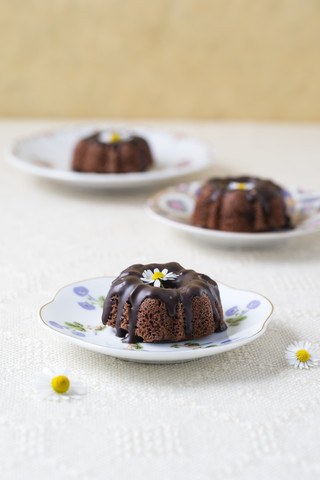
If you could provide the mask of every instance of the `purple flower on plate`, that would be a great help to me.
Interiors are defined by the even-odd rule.
[[[172,199],[167,202],[168,206],[173,210],[180,211],[184,211],[186,210],[185,206],[181,200],[176,200]]]
[[[85,287],[82,286],[78,286],[73,289],[74,293],[80,296],[86,296],[88,293],[88,289]]]
[[[72,331],[71,333],[76,336],[80,337],[84,337],[86,336],[85,334],[78,331]]]
[[[52,321],[49,321],[49,324],[55,328],[64,329],[64,326],[61,325],[56,322]]]
[[[79,305],[83,308],[87,310],[94,310],[95,308],[95,306],[87,302],[78,302],[78,306]]]
[[[260,301],[256,300],[251,301],[249,304],[248,302],[247,308],[249,309],[253,309],[257,308],[260,304]]]
[[[228,309],[225,313],[226,316],[231,316],[236,314],[239,310],[237,306],[235,306],[233,307]]]

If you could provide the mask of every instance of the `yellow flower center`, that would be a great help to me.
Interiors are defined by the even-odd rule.
[[[309,360],[310,356],[310,354],[304,349],[300,349],[302,350],[298,350],[296,354],[300,362],[307,362]]]
[[[61,375],[52,379],[51,383],[52,387],[56,392],[60,394],[64,393],[68,391],[70,386],[70,382],[68,378],[65,376]]]
[[[153,279],[154,281],[160,278],[166,277],[164,276],[166,275],[161,272],[155,272],[152,277],[152,281]]]
[[[238,185],[238,189],[241,190],[246,190],[246,184],[245,183],[241,183],[241,181]]]
[[[110,142],[115,143],[115,142],[119,142],[121,139],[120,135],[119,134],[115,132],[111,132],[110,138]]]

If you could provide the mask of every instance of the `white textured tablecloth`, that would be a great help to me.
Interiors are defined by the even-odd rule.
[[[319,479],[320,385],[320,368],[298,371],[289,366],[284,357],[285,347],[295,340],[310,340],[320,352],[320,261],[319,235],[298,238],[270,250],[226,250],[214,248],[167,227],[146,216],[142,205],[153,190],[124,193],[82,192],[34,178],[15,169],[2,160],[0,179],[1,219],[0,282],[0,346],[1,364],[0,387],[0,480],[15,479],[92,479],[225,479]],[[130,363],[88,351],[64,342],[42,329],[38,321],[39,307],[51,299],[61,286],[82,279],[104,275],[116,275],[130,263],[178,261],[184,266],[206,273],[226,284],[260,292],[270,298],[275,306],[273,321],[264,335],[252,343],[226,353],[183,364],[171,365],[149,365]],[[212,174],[250,173],[272,178],[281,183],[319,189],[320,151],[320,126],[307,126],[162,122],[157,124],[162,128],[186,132],[210,141],[216,148],[219,163],[208,172],[191,178],[204,178]],[[88,386],[88,394],[79,400],[55,403],[38,399],[32,388],[34,377],[43,366],[68,365],[76,377]],[[0,125],[0,148],[16,137],[62,124],[57,122],[2,121]]]

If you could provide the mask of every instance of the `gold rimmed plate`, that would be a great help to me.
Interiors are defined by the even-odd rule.
[[[49,332],[56,335],[62,340],[71,342],[83,348],[126,360],[147,363],[175,363],[187,361],[213,355],[234,349],[253,341],[265,332],[273,311],[273,305],[266,297],[260,294],[244,290],[237,289],[218,283],[225,319],[228,326],[227,331],[216,333],[201,339],[171,343],[152,344],[148,343],[129,344],[115,335],[115,330],[110,327],[106,327],[101,323],[102,305],[114,277],[100,277],[74,283],[60,289],[53,300],[43,306],[40,311],[40,320],[43,327]]]

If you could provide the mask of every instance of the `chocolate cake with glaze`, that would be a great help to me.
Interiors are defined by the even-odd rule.
[[[223,314],[218,286],[216,282],[207,276],[191,270],[187,270],[177,263],[173,262],[166,264],[133,265],[124,270],[113,282],[104,303],[102,318],[103,324],[115,328],[117,336],[124,338],[130,343],[147,342],[173,342],[204,337],[218,331],[224,331],[227,327],[223,320]]]
[[[138,136],[126,134],[121,134],[109,131],[95,133],[88,137],[80,140],[76,145],[73,156],[72,169],[79,172],[108,173],[120,173],[141,172],[147,170],[153,163],[151,152],[147,141],[143,138]]]
[[[196,226],[213,229],[235,232],[264,232],[292,228],[285,201],[284,190],[272,181],[246,176],[241,177],[211,178],[200,190],[197,198],[194,212],[192,218],[192,224]]]

